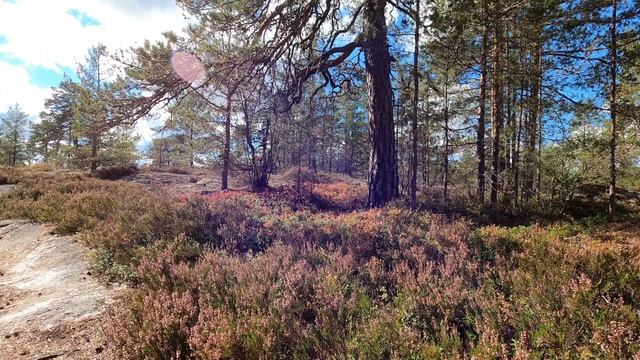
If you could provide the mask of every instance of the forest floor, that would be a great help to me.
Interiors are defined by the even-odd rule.
[[[0,220],[0,359],[36,359],[71,358],[94,359],[106,358],[105,343],[100,324],[102,316],[108,304],[114,300],[120,289],[110,287],[92,276],[85,248],[76,242],[73,237],[52,235],[52,227],[23,220]]]

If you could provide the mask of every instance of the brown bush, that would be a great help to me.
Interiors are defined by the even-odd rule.
[[[366,185],[353,182],[345,182],[342,181],[333,183],[323,183],[311,186],[311,199],[313,203],[317,205],[320,209],[346,211],[361,209],[366,206],[368,191]]]
[[[633,239],[604,237],[605,241],[586,231],[589,224],[567,223],[513,227],[484,226],[475,230],[467,220],[394,208],[338,213],[297,210],[290,201],[279,201],[274,195],[229,191],[175,203],[168,197],[151,193],[135,185],[98,180],[78,174],[27,171],[17,178],[18,188],[0,200],[0,214],[56,222],[60,232],[80,232],[83,239],[101,251],[97,257],[108,275],[133,279],[137,287],[112,312],[106,333],[121,358],[139,359],[244,358],[335,358],[337,353],[346,358],[632,358],[640,353],[640,290],[639,248]]]
[[[327,184],[337,182],[356,182],[357,180],[345,174],[339,173],[319,171],[314,172],[313,170],[303,166],[300,170],[300,175],[301,183],[312,183],[314,184],[323,183]],[[296,184],[298,177],[298,167],[291,167],[279,173],[276,177],[281,179],[288,184]]]
[[[138,167],[134,165],[124,165],[120,166],[115,166],[99,168],[94,174],[96,178],[104,180],[117,180],[129,176],[137,174],[139,171]]]
[[[400,209],[373,210],[343,214],[278,211],[265,207],[259,197],[243,194],[216,196],[216,206],[207,205],[211,218],[231,216],[227,221],[244,224],[230,232],[212,231],[225,242],[246,231],[270,237],[273,244],[260,253],[236,255],[225,247],[208,252],[195,264],[175,259],[173,249],[144,259],[138,272],[142,287],[114,317],[109,333],[124,358],[166,357],[187,358],[330,358],[336,354],[357,358],[559,357],[568,354],[610,358],[629,358],[638,352],[640,320],[634,310],[639,303],[640,278],[629,245],[566,241],[575,233],[562,227],[487,227],[474,232],[468,222],[448,220],[444,216],[413,214]]]

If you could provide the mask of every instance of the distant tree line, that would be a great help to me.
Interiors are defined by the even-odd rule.
[[[100,166],[108,166],[134,163],[138,158],[135,147],[136,139],[132,134],[131,124],[115,117],[109,105],[116,99],[126,95],[120,80],[109,73],[106,50],[103,46],[96,46],[90,50],[84,62],[78,66],[75,80],[65,75],[59,86],[53,89],[53,95],[44,103],[46,110],[42,112],[36,121],[29,121],[29,117],[20,109],[19,105],[12,106],[3,118],[0,133],[2,137],[2,159],[4,163],[15,166],[36,162],[46,162],[69,168],[95,170]]]

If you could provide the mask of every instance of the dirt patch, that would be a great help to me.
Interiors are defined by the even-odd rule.
[[[30,359],[53,358],[106,358],[105,345],[100,323],[107,305],[113,301],[119,290],[106,285],[101,281],[93,277],[86,256],[86,249],[75,241],[73,237],[52,235],[50,226],[20,220],[0,220],[0,359],[21,358]]]

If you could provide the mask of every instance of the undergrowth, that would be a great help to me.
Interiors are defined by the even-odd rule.
[[[398,207],[358,211],[361,192],[342,184],[314,185],[314,194],[335,205],[332,212],[322,211],[315,198],[303,204],[286,189],[258,194],[234,191],[174,200],[130,184],[101,181],[78,174],[26,173],[14,178],[20,186],[0,201],[0,217],[25,217],[58,224],[59,233],[79,232],[82,239],[96,249],[96,257],[105,274],[130,281],[135,290],[117,306],[112,308],[105,331],[121,359],[221,359],[252,358],[338,359],[532,358],[640,358],[640,244],[628,225],[631,217],[614,225],[602,218],[518,226],[474,225],[470,220],[426,212],[413,213]]]

